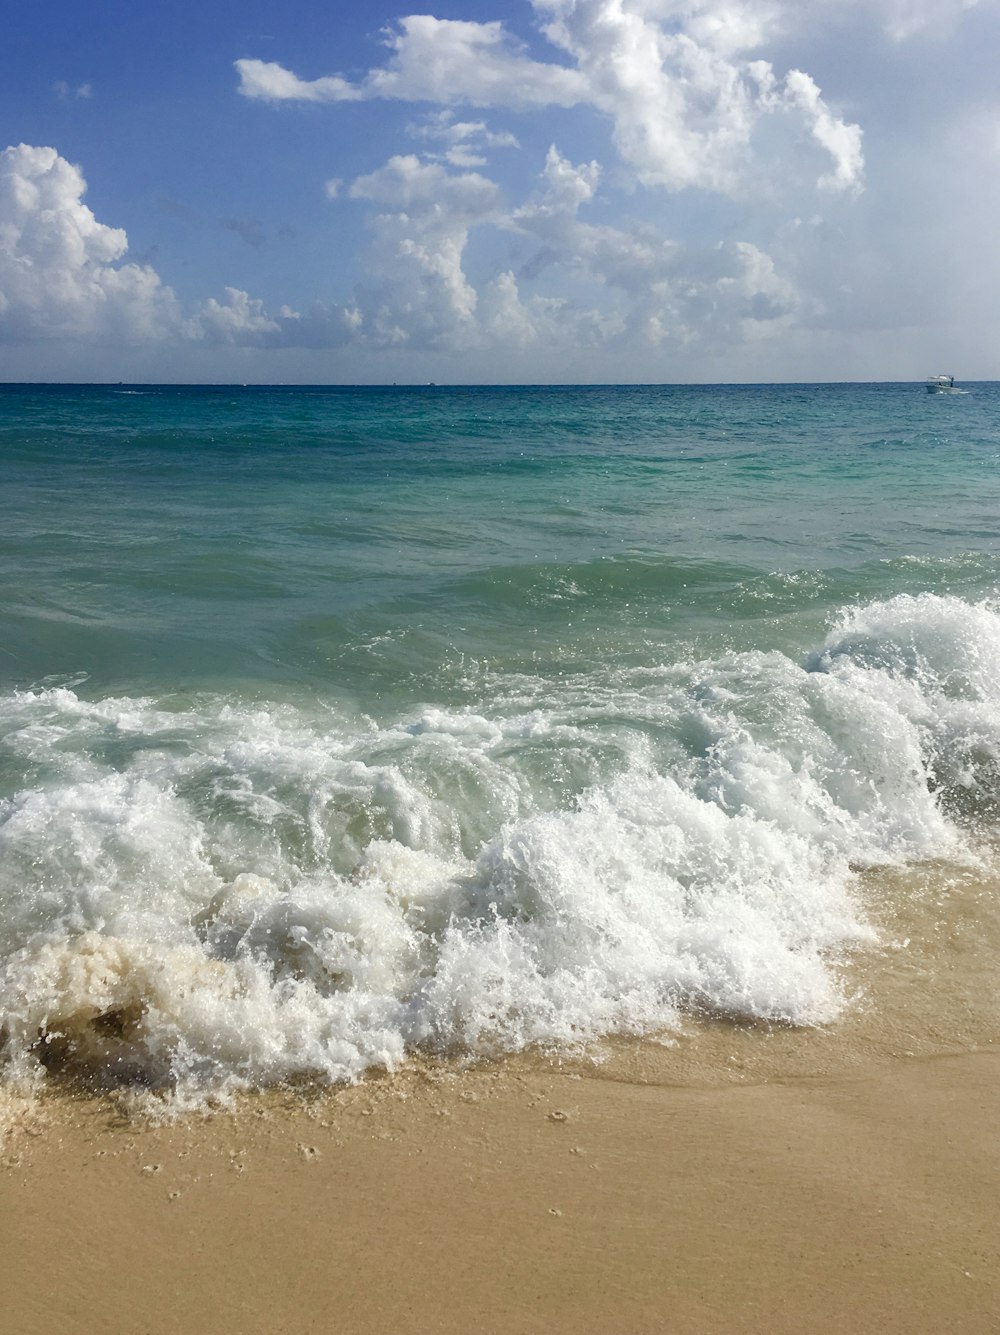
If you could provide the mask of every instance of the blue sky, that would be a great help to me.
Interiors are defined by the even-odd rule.
[[[943,369],[969,379],[998,376],[1000,271],[994,244],[1000,195],[1000,4],[990,0],[537,0],[368,7],[340,4],[177,3],[156,7],[60,1],[26,9],[0,49],[0,371],[3,379],[357,382],[689,381],[916,378]]]

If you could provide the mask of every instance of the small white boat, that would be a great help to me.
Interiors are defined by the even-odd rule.
[[[958,394],[966,392],[955,387],[955,379],[953,375],[943,374],[928,377],[925,383],[929,393],[953,393]]]

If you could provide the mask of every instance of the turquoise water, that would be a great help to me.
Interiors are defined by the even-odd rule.
[[[351,1080],[420,1048],[477,1054],[669,1029],[690,1013],[757,1016],[801,1024],[834,1023],[846,1004],[837,966],[874,933],[857,888],[857,868],[972,856],[994,820],[1000,750],[1000,386],[935,397],[912,385],[364,389],[0,386],[0,622],[0,998],[7,1069],[40,1072],[56,1050],[117,1078],[212,1088],[302,1075]]]
[[[5,472],[0,552],[5,576],[3,679],[24,686],[52,673],[89,673],[92,690],[230,688],[351,692],[364,705],[419,696],[425,685],[449,692],[462,655],[512,668],[584,667],[597,659],[643,663],[682,640],[786,645],[802,632],[781,622],[795,617],[819,631],[827,614],[852,598],[921,590],[987,592],[993,588],[1000,513],[998,386],[981,385],[964,397],[930,396],[911,386],[376,390],[7,388],[0,394]]]

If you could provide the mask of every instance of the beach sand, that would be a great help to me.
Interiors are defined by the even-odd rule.
[[[823,1077],[686,1085],[628,1079],[623,1060],[590,1071],[522,1059],[456,1074],[428,1066],[339,1092],[274,1094],[244,1101],[237,1110],[155,1127],[126,1119],[110,1101],[45,1098],[9,1130],[0,1173],[0,1252],[4,1259],[0,1327],[14,1335],[57,1332],[552,1332],[983,1332],[1000,1330],[1000,1136],[996,1130],[1000,1054],[983,1052],[929,1059],[890,1059]]]

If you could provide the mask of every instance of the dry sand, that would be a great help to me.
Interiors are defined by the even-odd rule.
[[[10,1133],[0,1174],[0,1329],[12,1335],[88,1332],[751,1332],[1000,1332],[1000,1132],[997,1124],[1000,1054],[897,1060],[835,1078],[693,1087],[646,1084],[519,1063],[452,1076],[433,1070],[413,1071],[351,1091],[257,1099],[228,1114],[158,1128],[129,1124],[103,1102],[46,1101],[39,1119]]]

